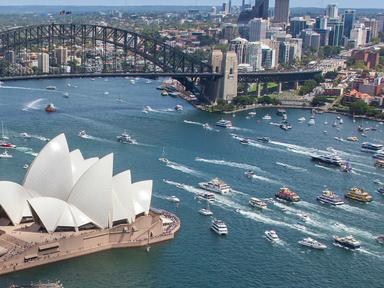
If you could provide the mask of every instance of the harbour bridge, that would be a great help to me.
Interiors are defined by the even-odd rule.
[[[68,71],[60,69],[45,71],[38,70],[33,72],[21,70],[11,75],[0,69],[0,80],[17,79],[56,78],[73,77],[117,76],[137,76],[154,78],[161,77],[171,77],[178,80],[203,100],[215,101],[219,99],[229,100],[237,95],[237,83],[294,82],[300,82],[314,78],[320,71],[257,72],[247,73],[240,73],[237,69],[237,61],[234,52],[221,53],[220,51],[213,51],[210,62],[204,61],[167,44],[163,40],[144,34],[115,27],[86,24],[58,24],[54,23],[21,27],[0,32],[0,54],[12,53],[21,59],[27,52],[42,53],[49,55],[50,61],[56,47],[64,47],[72,52],[72,60],[75,53],[81,64]],[[100,64],[96,70],[89,64],[97,58]]]

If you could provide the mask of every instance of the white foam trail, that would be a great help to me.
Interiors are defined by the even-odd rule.
[[[343,210],[348,212],[366,217],[373,219],[379,220],[382,218],[379,214],[363,209],[353,206],[345,204],[344,205],[340,205],[340,207],[339,208]]]
[[[198,122],[186,120],[182,121],[187,124],[190,124],[199,126],[203,126],[205,124]]]
[[[233,126],[227,129],[233,130],[247,132],[252,132],[252,130],[250,129],[238,127]]]
[[[61,93],[60,91],[56,90],[50,90],[39,88],[20,87],[14,86],[2,86],[1,84],[0,88],[3,89],[15,89],[20,90],[37,91],[41,91],[53,93],[57,93],[57,92]]]
[[[285,167],[292,170],[304,172],[307,172],[307,169],[291,165],[281,162],[276,162],[276,164],[280,166]]]
[[[373,175],[381,177],[383,175],[375,172],[372,172],[364,170],[362,170],[357,168],[353,168],[353,170],[355,170],[359,172],[364,174]],[[352,165],[354,165],[357,163],[352,163]],[[359,166],[363,166],[361,165],[356,165]]]
[[[26,154],[35,157],[39,154],[35,152],[34,152],[32,148],[26,147],[16,147],[15,150]]]
[[[42,109],[44,105],[42,102],[48,100],[44,98],[39,98],[37,99],[32,101],[28,103],[24,106],[22,110],[24,111],[35,110]]]
[[[264,172],[262,169],[256,166],[244,163],[240,163],[222,160],[208,159],[201,158],[196,156],[195,161],[207,163],[211,164],[218,165],[226,166],[236,168],[247,170],[251,170],[255,171]]]
[[[231,193],[232,193],[244,196],[249,197],[249,194],[242,192],[237,190],[231,189]]]
[[[257,180],[267,182],[273,184],[279,185],[283,185],[283,183],[276,180],[271,179],[266,177],[254,174],[252,176],[252,180]]]
[[[376,253],[368,250],[364,248],[361,248],[357,249],[357,252],[359,252],[367,255],[376,257],[381,259],[382,261],[383,257],[383,254],[381,253]]]
[[[199,171],[193,169],[184,165],[171,161],[170,161],[165,165],[168,167],[172,169],[180,171],[184,173],[196,176],[196,177],[200,177],[205,178],[204,175],[204,174]]]
[[[315,164],[315,167],[323,169],[334,173],[336,170],[337,172],[337,170],[330,167],[325,166],[317,164]]]

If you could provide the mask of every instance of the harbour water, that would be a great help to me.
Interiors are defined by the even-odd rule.
[[[297,123],[299,117],[311,117],[308,110],[288,110],[288,118],[294,128],[287,133],[269,122],[280,122],[275,109],[257,110],[256,117],[247,117],[247,112],[224,116],[235,124],[233,129],[224,129],[213,126],[223,116],[199,112],[179,99],[161,96],[155,89],[161,82],[146,83],[145,79],[136,80],[135,84],[124,78],[98,79],[80,79],[6,82],[0,89],[0,118],[4,123],[11,142],[18,146],[12,151],[13,159],[0,161],[0,179],[21,182],[25,173],[23,166],[32,162],[34,153],[39,152],[45,143],[41,137],[51,138],[62,132],[66,134],[71,149],[81,149],[86,157],[101,156],[111,152],[115,153],[115,174],[130,167],[133,172],[133,180],[154,179],[153,207],[162,208],[178,214],[183,226],[173,241],[154,246],[148,254],[144,249],[127,249],[108,251],[5,276],[0,278],[0,287],[15,283],[28,283],[32,281],[60,279],[65,287],[262,287],[383,287],[384,247],[376,243],[374,237],[384,233],[383,217],[384,197],[375,191],[379,186],[372,181],[378,179],[384,182],[383,171],[375,168],[371,154],[360,152],[361,142],[384,143],[384,125],[368,121],[354,123],[351,118],[343,117],[344,122],[339,129],[331,127],[337,115],[329,114],[316,115],[316,126]],[[228,195],[216,197],[217,201],[210,206],[216,217],[228,224],[229,234],[221,238],[209,230],[211,219],[198,214],[198,210],[205,207],[205,203],[196,199],[197,183],[218,176],[235,190]],[[355,186],[363,187],[373,195],[374,201],[368,204],[360,204],[348,201],[341,207],[331,207],[317,203],[316,197],[326,187],[340,195]],[[270,198],[284,185],[301,195],[302,201],[293,206],[277,202],[262,212],[248,206],[249,197]],[[316,149],[324,151],[332,147],[342,158],[350,160],[354,169],[352,174],[343,173],[337,169],[312,163],[309,155]],[[347,251],[332,245],[332,235],[346,236],[350,234],[363,243],[360,251]],[[329,246],[325,251],[314,251],[301,246],[296,242],[309,236]],[[242,146],[233,134],[242,137],[271,137],[271,143],[257,143]],[[275,229],[282,241],[274,246],[263,237],[264,231]],[[125,130],[136,140],[135,144],[120,144],[115,138]],[[356,129],[359,124],[369,127],[377,127],[377,131],[369,131],[364,139]],[[345,137],[357,136],[361,139],[357,143],[336,141],[334,137]],[[44,112],[45,105],[53,102],[59,111],[49,114]],[[165,197],[176,195],[181,201],[178,208]],[[157,160],[164,151],[171,162],[167,165]],[[249,169],[256,173],[255,179],[250,180],[243,175]],[[85,140],[77,136],[84,129],[91,137]],[[32,135],[32,139],[24,139],[18,136],[23,131]],[[173,111],[175,104],[183,104],[184,111]],[[268,112],[272,117],[271,121],[261,120]],[[152,108],[147,114],[142,112],[146,105]],[[308,214],[309,220],[303,223],[302,214]],[[202,128],[205,122],[212,126],[211,130]],[[56,86],[57,90],[45,90],[48,85]],[[69,98],[62,97],[64,92],[69,92]]]

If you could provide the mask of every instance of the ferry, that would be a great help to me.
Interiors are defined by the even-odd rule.
[[[215,219],[215,220],[212,221],[211,231],[212,230],[219,235],[227,235],[228,233],[228,229],[226,225],[223,221]]]
[[[270,120],[273,118],[268,114],[267,114],[261,118],[264,120]]]
[[[300,245],[308,247],[319,250],[323,250],[327,248],[328,247],[324,244],[320,243],[320,242],[309,237],[307,237],[297,242],[300,244]]]
[[[198,197],[201,199],[205,200],[209,202],[211,202],[215,201],[215,195],[213,193],[205,192],[201,192],[203,193],[198,193]]]
[[[335,154],[319,154],[315,155],[312,155],[311,158],[314,161],[325,163],[331,165],[337,166],[341,166],[344,162],[341,158],[341,157]]]
[[[225,128],[231,128],[232,126],[232,122],[228,120],[221,119],[221,121],[220,119],[217,123],[216,121],[216,126],[222,127]]]
[[[361,243],[355,239],[351,236],[341,237],[337,236],[333,236],[334,242],[335,245],[341,247],[351,249],[358,249],[361,247]]]
[[[46,89],[49,90],[56,90],[57,89],[56,86],[50,85],[51,86],[47,86]]]
[[[346,198],[354,200],[365,203],[373,201],[372,200],[372,196],[367,192],[360,188],[355,188],[357,187],[353,188],[348,192],[345,195]]]
[[[9,159],[14,157],[10,154],[8,154],[8,153],[5,149],[4,152],[0,154],[0,159]]]
[[[118,142],[125,144],[133,144],[134,142],[132,138],[127,132],[123,132],[122,134],[116,137]]]
[[[199,183],[199,187],[205,190],[221,194],[226,194],[230,192],[231,190],[230,186],[218,178],[215,178],[208,182],[203,182]]]
[[[179,105],[176,105],[174,109],[176,110],[174,111],[183,111],[183,106],[178,104]]]
[[[344,203],[344,201],[337,195],[333,192],[329,190],[324,190],[321,195],[317,196],[316,200],[317,199],[320,202],[326,204],[330,204],[336,206],[343,205]]]
[[[173,203],[180,203],[180,199],[178,197],[174,196],[169,196],[171,197],[166,197],[166,201],[167,200]]]
[[[256,208],[265,209],[267,208],[267,203],[255,197],[252,197],[249,201],[249,205]]]
[[[375,153],[381,150],[384,146],[380,144],[376,144],[365,142],[361,144],[363,145],[362,146],[361,151],[373,153]]]
[[[206,208],[203,208],[199,210],[199,213],[204,216],[213,216],[213,212],[210,210]]]
[[[280,239],[277,234],[274,230],[269,230],[271,231],[265,231],[265,233],[264,233],[266,238],[270,241],[273,242],[279,241]]]
[[[49,103],[45,108],[45,111],[48,113],[56,112],[56,108],[53,103]]]
[[[384,160],[384,150],[380,150],[376,152],[373,156],[373,158],[381,160]]]
[[[289,188],[283,187],[285,188],[281,188],[280,191],[275,194],[275,196],[277,199],[284,200],[290,202],[298,202],[300,201],[300,197],[294,192],[290,191]]]

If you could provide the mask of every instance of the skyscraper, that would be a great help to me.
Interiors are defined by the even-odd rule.
[[[344,36],[347,36],[345,37],[350,38],[351,31],[355,22],[355,17],[356,11],[354,10],[345,10],[343,18],[344,22]]]
[[[294,17],[296,18],[292,18],[290,22],[290,32],[293,38],[296,38],[301,32],[303,30],[307,28],[306,21],[303,17]]]
[[[45,53],[40,53],[38,57],[38,70],[42,73],[44,74],[49,73],[49,54]]]
[[[329,4],[326,9],[326,16],[328,16],[330,18],[338,18],[338,8],[336,4]]]
[[[241,12],[238,19],[238,23],[241,24],[248,24],[248,23],[251,19],[258,18],[268,19],[269,1],[270,0],[255,0],[255,4],[252,8],[251,10],[245,10]]]
[[[275,10],[274,8],[275,13],[274,18],[274,22],[279,23],[288,23],[289,19],[289,0],[275,0]]]
[[[253,42],[255,41],[259,41],[266,38],[266,34],[268,23],[268,21],[260,18],[254,18],[256,19],[252,19],[249,23],[249,41]]]
[[[384,32],[384,13],[379,13],[381,14],[377,14],[376,19],[378,22],[378,32]]]
[[[342,46],[343,42],[343,34],[344,26],[342,21],[338,19],[332,18],[334,19],[329,19],[328,24],[329,27],[331,28],[329,36],[329,45],[334,46]]]

